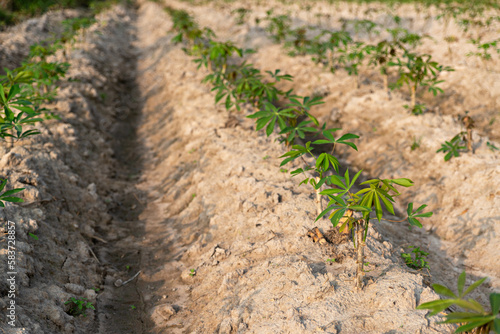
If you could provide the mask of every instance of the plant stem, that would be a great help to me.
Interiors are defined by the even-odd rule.
[[[321,187],[315,190],[316,194],[316,198],[317,214],[319,216],[323,210],[322,207],[322,196],[320,195],[321,189]],[[320,177],[316,177],[315,180],[316,180],[316,184],[320,182]]]
[[[383,87],[385,94],[386,92],[389,97],[388,88],[388,76],[385,72],[382,76],[383,76]]]
[[[356,240],[357,259],[356,263],[357,265],[356,272],[356,282],[355,287],[356,285],[357,290],[361,290],[363,287],[363,279],[364,273],[363,269],[364,263],[364,252],[365,242],[363,241],[364,237],[364,220],[360,220],[356,222],[356,236],[355,234]]]
[[[467,147],[468,151],[474,153],[472,146],[472,130],[473,129],[469,128],[467,130]]]
[[[416,103],[416,85],[412,86],[411,87],[411,99],[410,110],[412,110],[412,112],[414,108]]]

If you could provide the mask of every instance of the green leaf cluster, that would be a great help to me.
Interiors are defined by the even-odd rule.
[[[456,294],[448,288],[439,284],[433,284],[433,288],[438,294],[450,298],[432,301],[419,305],[416,309],[426,309],[431,310],[430,316],[436,315],[453,305],[455,305],[466,311],[452,312],[446,315],[445,320],[441,323],[454,323],[461,324],[454,333],[463,333],[469,331],[476,330],[476,333],[490,333],[490,331],[500,334],[500,293],[491,293],[489,297],[491,312],[486,311],[482,305],[475,300],[470,298],[466,299],[465,297],[484,282],[487,278],[483,278],[475,282],[465,290],[466,275],[465,271],[460,274],[457,283],[457,290],[458,294]]]
[[[95,308],[91,302],[88,302],[86,298],[80,298],[72,297],[67,302],[66,300],[65,305],[70,304],[70,309],[66,312],[70,315],[75,316],[83,315],[85,318],[86,316],[86,311],[90,309],[95,311]]]
[[[420,270],[425,268],[430,269],[428,262],[427,263],[426,258],[429,254],[429,253],[422,251],[419,247],[413,246],[409,246],[409,252],[405,253],[405,252],[401,253],[401,256],[405,262],[405,263],[408,267],[413,269]]]

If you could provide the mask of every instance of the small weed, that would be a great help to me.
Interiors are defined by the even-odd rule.
[[[336,259],[334,258],[329,258],[331,259],[327,259],[326,262],[330,264],[332,264],[336,262]]]
[[[101,290],[98,288],[94,288],[96,287],[92,288],[95,292],[99,292]]]
[[[127,272],[128,271],[132,268],[128,265],[126,267]]]
[[[193,199],[197,196],[196,193],[193,193],[192,196]]]
[[[194,269],[190,269],[190,274],[188,274],[192,277],[196,275],[196,270]]]
[[[470,42],[471,43],[476,46],[477,50],[475,52],[471,52],[467,53],[467,57],[475,56],[479,58],[484,61],[492,60],[492,56],[489,51],[495,50],[499,55],[500,53],[500,39],[491,41],[489,42],[482,43],[481,38],[480,36],[478,39],[471,39]]]
[[[131,304],[131,309],[134,310],[136,309],[136,306],[132,305]]]
[[[268,160],[266,159],[272,158],[268,155],[267,155],[263,157],[263,160]]]
[[[441,152],[446,153],[446,154],[444,158],[445,161],[449,161],[452,157],[458,157],[460,154],[459,150],[465,150],[467,146],[461,146],[462,142],[461,137],[466,133],[462,132],[453,137],[450,141],[445,141],[445,143],[441,145],[440,149],[435,152],[437,153]]]
[[[65,304],[71,304],[70,309],[66,312],[70,315],[75,316],[83,315],[85,318],[86,314],[86,310],[90,309],[95,310],[95,307],[89,302],[84,298],[78,299],[80,298],[72,297],[71,296],[70,300],[66,301]]]
[[[405,263],[408,267],[416,270],[420,270],[424,268],[430,269],[428,262],[426,261],[426,257],[430,254],[419,249],[419,247],[414,246],[410,246],[407,248],[411,249],[411,252],[405,253],[401,253],[401,256],[405,262]]]
[[[189,149],[188,153],[191,154],[197,151],[197,148],[194,148],[190,150]]]
[[[233,14],[237,14],[236,23],[238,25],[242,25],[245,23],[247,14],[251,13],[251,10],[242,7],[232,11]]]
[[[416,137],[414,137],[413,140],[413,142],[411,146],[411,151],[413,151],[420,147],[421,139],[422,138],[416,139]]]
[[[488,141],[487,144],[486,144],[489,149],[494,152],[495,150],[499,150],[500,149],[493,144]]]
[[[409,109],[412,113],[414,115],[419,115],[423,114],[426,110],[426,108],[425,104],[421,104],[417,103],[411,109],[409,105],[404,105],[404,108]]]
[[[35,240],[39,240],[38,236],[36,236],[36,235],[32,233],[28,233],[29,236]]]

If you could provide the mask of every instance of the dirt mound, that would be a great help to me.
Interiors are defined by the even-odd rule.
[[[41,127],[41,134],[28,141],[16,143],[13,149],[3,144],[0,163],[0,175],[9,179],[10,187],[25,188],[23,195],[25,203],[18,205],[6,204],[6,208],[0,211],[2,230],[7,231],[7,220],[15,223],[16,229],[17,266],[16,328],[13,332],[6,319],[7,311],[0,314],[1,328],[11,333],[85,333],[96,332],[98,325],[96,311],[87,310],[87,316],[76,318],[68,314],[71,306],[64,303],[72,297],[84,298],[95,305],[97,296],[103,285],[103,277],[114,272],[103,263],[99,252],[112,221],[111,209],[117,198],[112,190],[123,192],[123,187],[117,181],[118,162],[114,156],[118,152],[112,148],[118,138],[114,137],[115,128],[120,118],[129,113],[131,108],[129,97],[122,99],[133,74],[133,55],[127,47],[131,40],[132,18],[125,8],[118,7],[98,17],[98,22],[81,35],[68,61],[71,65],[68,76],[71,80],[62,83],[55,103],[49,106],[62,120],[45,121]],[[66,13],[48,14],[37,20],[33,19],[22,25],[22,29],[3,42],[1,50],[9,53],[7,60],[29,51],[29,44],[44,38],[49,32],[43,32],[49,22],[59,22]],[[11,300],[8,296],[7,271],[1,271],[0,276],[0,306],[4,311]],[[2,241],[1,262],[7,263],[6,237]],[[5,49],[7,45],[16,45],[13,50]],[[28,233],[36,235],[38,240],[30,237]]]

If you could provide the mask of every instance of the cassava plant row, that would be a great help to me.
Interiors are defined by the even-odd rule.
[[[364,261],[364,248],[370,225],[373,220],[382,220],[384,210],[394,215],[394,198],[400,194],[396,186],[409,187],[413,185],[412,181],[406,178],[390,179],[374,179],[355,184],[362,171],[351,177],[348,170],[344,174],[340,174],[340,164],[334,153],[336,145],[342,144],[358,150],[352,140],[360,137],[349,133],[335,139],[335,134],[339,129],[327,129],[326,124],[320,125],[319,121],[310,113],[311,107],[323,103],[320,97],[305,97],[294,95],[292,90],[285,92],[276,87],[281,80],[293,81],[291,75],[280,75],[281,71],[267,72],[267,76],[243,60],[243,56],[252,51],[239,49],[230,42],[218,42],[211,39],[216,37],[214,32],[208,29],[200,29],[187,12],[167,8],[167,12],[171,15],[176,34],[173,41],[178,42],[186,40],[184,51],[194,57],[195,62],[211,71],[203,81],[212,84],[216,103],[223,100],[227,110],[238,109],[244,104],[249,105],[253,113],[246,117],[256,120],[256,130],[265,129],[267,137],[276,131],[289,151],[282,156],[281,167],[298,159],[304,166],[291,171],[292,176],[304,175],[300,184],[307,184],[311,186],[319,198],[317,202],[318,210],[316,220],[328,215],[334,227],[339,226],[341,231],[349,231],[353,233],[354,245],[357,251],[356,288],[363,289]],[[409,203],[407,211],[409,216],[401,221],[407,220],[411,226],[421,227],[419,218],[432,216],[431,212],[424,213],[425,204],[413,210],[413,203]],[[316,145],[330,145],[332,151],[318,154],[313,153]],[[328,198],[328,205],[324,210],[321,206],[321,196]],[[319,136],[317,140],[304,142],[307,132],[308,136]],[[313,160],[312,164],[306,163],[305,156]],[[284,107],[277,107],[278,99]],[[353,191],[353,187],[359,187],[360,191]]]
[[[454,71],[451,67],[438,64],[429,54],[419,54],[413,50],[417,47],[427,35],[420,36],[400,27],[385,30],[390,37],[372,45],[354,41],[347,30],[333,31],[326,29],[319,29],[315,26],[303,26],[295,29],[291,29],[291,19],[286,15],[272,16],[273,11],[268,11],[265,18],[258,21],[270,22],[266,28],[275,42],[283,41],[285,48],[290,56],[309,55],[316,64],[322,64],[333,73],[341,67],[356,78],[356,88],[360,87],[359,69],[364,66],[378,68],[382,77],[384,92],[389,93],[389,89],[407,87],[410,95],[410,103],[403,106],[415,115],[423,114],[426,109],[425,103],[417,103],[417,93],[421,88],[425,88],[435,96],[444,91],[438,86],[445,80],[439,80],[440,73]],[[381,30],[376,30],[377,25],[369,20],[348,20],[342,23],[344,28],[351,24],[357,33],[379,34]],[[461,133],[449,141],[445,142],[437,152],[445,152],[445,162],[459,155],[459,151],[464,148],[460,144]],[[500,54],[500,50],[495,42],[480,44],[481,53],[467,54],[480,56],[485,60],[491,59],[491,55],[486,52],[496,48]],[[471,147],[472,142],[470,125],[467,129],[467,137],[466,141],[469,152],[474,152]],[[397,80],[390,84],[388,78],[390,74],[396,74]],[[308,32],[317,34],[312,38],[308,38]]]
[[[295,29],[291,29],[291,19],[286,15],[272,15],[273,11],[267,11],[266,16],[259,21],[269,22],[266,29],[270,34],[272,39],[278,43],[283,42],[290,56],[303,55],[310,55],[313,61],[327,67],[332,73],[341,68],[356,78],[356,88],[360,87],[359,69],[365,66],[380,70],[383,80],[383,88],[387,93],[389,88],[400,88],[406,84],[410,93],[410,104],[405,106],[414,114],[424,113],[425,105],[416,103],[416,94],[419,88],[425,87],[435,95],[444,91],[437,86],[444,81],[438,79],[440,73],[444,71],[454,71],[451,67],[441,65],[434,61],[430,54],[419,54],[412,50],[421,43],[422,38],[428,37],[412,33],[400,27],[386,30],[389,37],[376,44],[369,44],[354,40],[345,28],[350,24],[354,28],[356,35],[360,33],[373,34],[381,34],[377,24],[368,20],[350,20],[343,22],[343,29],[339,31],[332,31],[328,29],[320,29],[315,26],[303,26]],[[389,85],[388,80],[389,72],[392,67],[396,68],[397,79],[394,84]],[[308,32],[316,35],[312,38],[308,38]]]
[[[74,42],[76,34],[79,30],[89,26],[96,21],[92,18],[83,17],[63,21],[62,23],[65,28],[59,38],[48,40],[31,46],[28,57],[23,61],[21,66],[12,70],[5,68],[5,74],[0,76],[0,139],[4,145],[13,146],[15,142],[40,133],[35,127],[35,124],[41,122],[45,119],[58,118],[42,105],[56,97],[58,82],[65,76],[70,65],[66,62],[48,61],[49,57],[54,55],[59,50],[64,49],[66,44]],[[25,188],[16,188],[0,194],[0,207],[5,207],[4,202],[19,203],[24,201],[20,198],[13,195],[21,192]],[[0,184],[0,193],[7,184],[7,179],[1,179]]]

